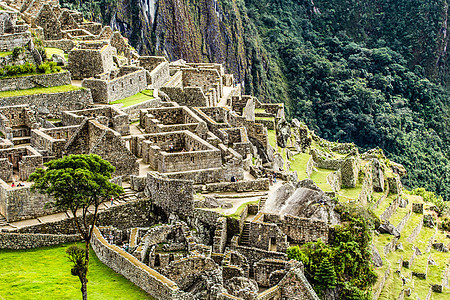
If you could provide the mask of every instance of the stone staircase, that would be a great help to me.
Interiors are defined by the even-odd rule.
[[[263,210],[268,197],[266,196],[264,196],[260,198],[259,207],[259,211],[262,211]]]
[[[128,202],[137,200],[136,194],[137,193],[129,188],[124,188],[124,194],[122,194],[119,198],[114,200],[114,202],[120,204]]]
[[[0,226],[5,226],[7,225],[7,221],[5,217],[4,216],[0,214]]]
[[[246,221],[245,220],[244,225],[241,235],[240,240],[240,244],[243,245],[248,246],[249,244],[249,236],[250,226],[250,222]]]

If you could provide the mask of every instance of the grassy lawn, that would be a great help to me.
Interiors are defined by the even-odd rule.
[[[4,51],[0,52],[0,57],[5,57],[11,55],[12,55],[12,51],[7,51],[3,52]]]
[[[80,284],[78,277],[70,275],[71,264],[67,259],[65,255],[65,250],[70,244],[65,244],[58,246],[16,251],[10,250],[0,250],[0,299],[81,299]],[[89,282],[87,287],[89,299],[152,299],[149,295],[122,276],[116,273],[100,262],[91,249],[90,264],[88,278]]]
[[[63,50],[58,48],[56,48],[46,47],[45,50],[47,58],[51,60],[53,54],[57,54],[63,57],[67,60],[68,58],[68,54],[65,54]]]
[[[295,155],[294,155],[291,161],[291,171],[297,171],[299,181],[307,178],[306,169],[307,163],[310,157],[310,155],[306,153],[299,153]]]
[[[275,149],[277,149],[276,135],[275,130],[268,130],[268,134],[269,144]]]
[[[239,219],[242,212],[246,206],[253,204],[258,204],[260,200],[258,199],[259,200],[248,201],[250,202],[243,203],[238,207],[234,213],[226,216],[227,217],[236,218],[234,219]]]
[[[141,92],[129,97],[111,102],[108,104],[122,104],[124,108],[125,107],[131,106],[139,103],[147,101],[154,98],[153,95],[153,90],[145,90]]]
[[[384,199],[374,211],[374,213],[378,216],[380,216],[392,203],[396,198],[397,197],[396,194],[391,194],[385,199]]]
[[[342,188],[339,192],[339,194],[348,199],[357,200],[362,189],[362,184],[356,184],[358,185],[354,188]]]
[[[326,177],[334,170],[332,170],[317,168],[317,171],[313,171],[311,175],[311,178],[318,187],[324,191],[332,191],[331,187],[328,183]]]
[[[42,94],[57,93],[66,92],[83,89],[82,87],[79,87],[71,85],[64,85],[62,86],[51,87],[45,88],[35,88],[23,90],[7,91],[0,92],[0,98],[12,97],[19,96],[24,96],[36,94]]]

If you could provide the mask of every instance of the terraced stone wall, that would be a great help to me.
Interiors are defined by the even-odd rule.
[[[75,242],[82,240],[79,234],[69,235],[43,234],[32,234],[10,233],[0,233],[0,249],[7,249],[18,250],[51,246],[60,244],[64,243]]]
[[[42,94],[36,94],[24,96],[17,96],[0,98],[0,106],[12,106],[16,105],[27,104],[30,106],[35,106],[38,112],[42,112],[44,114],[50,114],[55,117],[60,117],[62,111],[66,111],[83,109],[93,103],[90,90],[86,89],[81,89],[77,90],[65,92]]]
[[[0,91],[8,91],[28,89],[39,87],[51,87],[58,86],[67,85],[71,84],[70,72],[63,71],[57,73],[49,74],[45,74],[26,76],[12,78],[2,79],[0,81]]]

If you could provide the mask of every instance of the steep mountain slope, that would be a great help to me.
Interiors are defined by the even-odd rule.
[[[83,2],[76,0],[64,0],[66,6],[81,8],[88,18],[99,20],[121,30],[141,53],[165,54],[172,60],[182,58],[188,61],[211,61],[224,63],[226,67],[245,88],[245,92],[259,97],[262,101],[285,102],[289,115],[305,122],[320,135],[330,140],[353,141],[363,148],[382,147],[389,157],[405,165],[411,172],[404,182],[409,187],[423,186],[448,198],[450,187],[449,94],[440,84],[446,87],[448,79],[447,26],[448,6],[446,1],[436,0],[393,1],[387,0],[364,1],[348,0],[177,0],[107,0]]]

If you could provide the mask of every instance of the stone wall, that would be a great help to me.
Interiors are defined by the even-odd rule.
[[[23,33],[18,33],[6,34],[0,35],[0,51],[12,51],[14,48],[19,47],[23,47],[27,45],[31,40],[31,33],[29,32],[21,32]]]
[[[358,162],[356,158],[351,157],[346,159],[345,159],[340,168],[342,180],[342,187],[349,188],[354,188],[358,182],[358,178],[359,170]]]
[[[335,159],[325,158],[321,156],[317,149],[312,149],[311,151],[311,155],[314,161],[317,165],[317,167],[325,169],[336,170],[338,170],[341,166],[344,160],[340,159]]]
[[[51,246],[60,244],[64,243],[75,242],[82,240],[79,234],[69,235],[39,234],[5,233],[0,232],[0,249],[7,249],[18,250]]]
[[[258,191],[265,191],[269,190],[269,180],[265,178],[259,178],[261,179],[232,182],[223,182],[206,184],[206,191],[211,192],[235,192]]]
[[[209,101],[200,87],[183,87],[163,86],[159,89],[166,94],[167,94],[171,101],[178,103],[179,105],[188,106],[201,107],[210,106]]]
[[[51,87],[56,86],[67,85],[71,84],[70,72],[63,71],[62,72],[50,74],[45,74],[26,76],[22,76],[13,78],[1,79],[0,82],[0,91],[8,91],[28,89],[39,87]]]
[[[415,228],[407,239],[408,242],[412,243],[416,238],[419,234],[423,226],[423,218]]]
[[[64,111],[62,114],[62,121],[63,125],[68,126],[75,125],[79,125],[83,122],[85,118],[98,118],[105,125],[120,133],[122,135],[127,135],[130,133],[129,122],[129,118],[127,114],[117,108],[113,106],[96,106],[95,108],[73,111]]]
[[[139,66],[144,68],[147,72],[147,83],[153,88],[159,88],[163,86],[170,78],[169,69],[169,64],[165,58],[166,57],[150,56],[139,56]]]
[[[124,113],[128,114],[128,116],[130,120],[137,119],[139,118],[141,109],[157,108],[162,106],[162,103],[160,98],[153,98],[155,99],[150,99],[146,101],[133,105],[127,107],[123,107],[121,108]]]
[[[192,215],[194,201],[193,196],[193,181],[170,179],[156,172],[148,172],[145,190],[145,195],[153,200],[153,203],[168,212],[175,212],[184,215]]]
[[[36,110],[45,113],[49,113],[56,117],[60,117],[62,111],[66,111],[82,109],[88,105],[93,103],[90,90],[79,88],[81,89],[66,92],[42,94],[36,94],[24,96],[17,96],[0,98],[0,106],[10,106],[23,104],[27,104],[31,107],[36,107]]]
[[[93,44],[86,43],[84,44],[78,44],[77,48],[71,50],[68,55],[68,68],[72,75],[72,79],[83,80],[81,79],[94,77],[95,75],[111,71],[113,67],[113,48],[108,44]]]
[[[66,153],[77,154],[85,154],[92,153],[97,154],[104,159],[109,161],[116,169],[115,176],[128,175],[139,175],[139,165],[135,156],[130,151],[121,137],[119,133],[101,124],[95,120],[85,120],[79,127],[77,131],[67,143],[64,149]]]
[[[255,263],[264,259],[270,259],[287,260],[287,256],[285,253],[279,252],[274,252],[261,249],[253,247],[250,247],[238,245],[234,245],[232,244],[231,249],[232,247],[232,250],[236,251],[245,256],[249,262],[250,272],[253,272]]]
[[[92,247],[100,261],[129,280],[155,298],[163,300],[180,299],[190,299],[188,294],[180,290],[174,282],[142,263],[133,256],[116,246],[107,243],[97,228],[95,228],[91,242]]]
[[[274,252],[280,252],[285,253],[288,246],[287,237],[281,230],[278,225],[266,220],[269,215],[265,214],[258,214],[250,224],[249,235],[248,243],[253,247]],[[279,220],[279,215],[270,215],[270,217],[277,217]]]
[[[136,69],[136,70],[118,77],[109,79],[104,79],[90,78],[82,80],[82,86],[91,89],[93,100],[94,102],[107,103],[126,98],[134,95],[146,89],[147,87],[146,71],[142,69]]]
[[[159,222],[158,221],[151,207],[152,202],[148,199],[136,200],[138,201],[128,202],[121,205],[113,206],[98,213],[98,219],[96,224],[99,226],[112,226],[120,230],[126,230],[135,227],[149,227]],[[58,234],[69,235],[78,233],[73,218],[67,218],[65,219],[26,226],[16,229],[9,230],[10,232],[27,233]]]
[[[48,196],[46,195],[31,192],[29,187],[11,187],[0,179],[0,213],[6,218],[8,222],[11,222],[38,217],[56,212],[55,210],[50,208],[44,208],[44,206],[49,200]]]
[[[280,226],[281,230],[291,239],[298,244],[302,244],[310,242],[314,242],[321,238],[324,243],[328,243],[329,239],[330,230],[328,224],[322,221],[317,220],[308,218],[303,218],[289,215],[285,215]]]
[[[62,39],[58,40],[45,40],[43,41],[44,45],[44,47],[48,47],[61,49],[67,53],[68,52],[74,48],[76,44],[75,41],[74,41],[70,39]]]
[[[394,214],[398,207],[399,206],[400,198],[396,198],[392,203],[380,216],[380,220],[389,220],[392,215]]]

